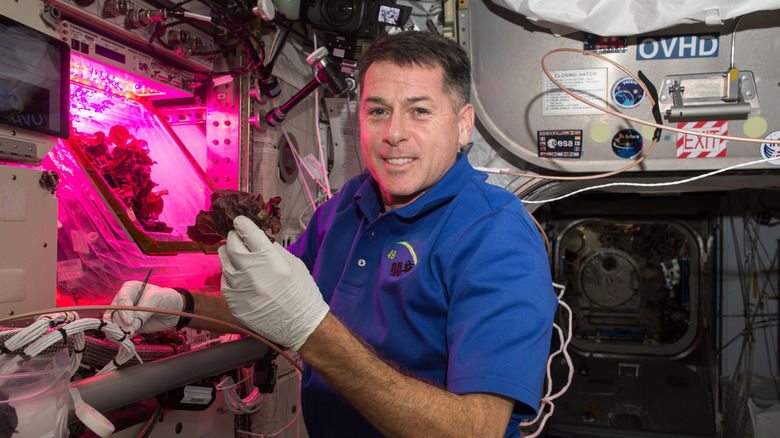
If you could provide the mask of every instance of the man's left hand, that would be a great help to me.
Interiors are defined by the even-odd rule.
[[[228,234],[225,245],[219,248],[219,255],[222,265],[222,294],[235,317],[246,326],[265,338],[276,343],[295,350],[301,347],[329,311],[329,307],[324,301],[318,288],[304,263],[277,243],[271,243],[265,233],[246,217],[238,216],[234,221],[235,229]]]

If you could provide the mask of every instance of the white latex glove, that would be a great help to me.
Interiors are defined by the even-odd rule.
[[[115,324],[124,330],[133,333],[147,333],[166,330],[175,327],[179,320],[179,316],[159,313],[143,312],[124,310],[107,310],[104,314],[104,320]],[[136,306],[181,311],[184,307],[184,299],[179,292],[173,289],[147,284],[142,297]],[[141,281],[126,281],[112,301],[111,305],[132,306],[138,295],[142,285]]]
[[[239,216],[234,219],[235,230],[229,232],[226,242],[218,251],[222,266],[222,295],[236,318],[258,334],[273,342],[295,350],[301,347],[327,314],[329,309],[311,275],[303,262],[277,243],[271,243],[265,233],[246,217]]]

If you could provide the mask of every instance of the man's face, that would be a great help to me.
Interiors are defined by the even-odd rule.
[[[369,171],[379,184],[386,211],[407,205],[431,188],[450,168],[455,162],[459,145],[465,145],[470,138],[474,120],[473,106],[466,104],[455,113],[449,95],[442,90],[442,69],[438,66],[434,68],[415,67],[402,67],[388,61],[380,61],[371,65],[365,75],[361,97],[360,116],[361,147],[363,156]]]

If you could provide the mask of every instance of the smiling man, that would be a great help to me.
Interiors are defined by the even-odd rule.
[[[518,420],[534,415],[539,405],[557,300],[552,290],[549,265],[540,234],[520,201],[508,191],[486,183],[486,175],[473,169],[458,148],[468,142],[474,125],[474,109],[469,102],[470,68],[467,54],[454,42],[433,33],[404,32],[375,42],[359,63],[361,148],[369,172],[349,180],[335,196],[317,209],[302,236],[286,250],[270,241],[248,218],[239,217],[219,253],[223,270],[222,294],[234,317],[265,338],[298,351],[305,362],[302,392],[303,414],[310,437],[519,437]],[[150,287],[144,296],[153,298],[168,288]],[[214,314],[196,297],[195,312]]]
[[[520,417],[533,415],[538,408],[557,300],[552,292],[549,265],[539,233],[520,201],[508,191],[485,183],[486,175],[473,169],[458,148],[469,141],[474,123],[474,109],[469,102],[470,68],[468,57],[458,44],[437,34],[406,32],[377,41],[359,61],[361,149],[369,172],[350,180],[334,198],[318,209],[301,238],[287,249],[300,259],[288,257],[283,249],[272,247],[250,223],[237,222],[237,231],[221,252],[226,283],[242,284],[247,273],[269,268],[272,259],[291,261],[273,280],[256,280],[253,287],[223,287],[222,292],[239,320],[274,339],[274,332],[282,321],[290,321],[296,337],[281,343],[297,349],[306,362],[302,391],[303,413],[310,437],[371,437],[376,436],[481,437],[519,436],[517,425]],[[268,324],[242,310],[260,305],[243,296],[264,296],[263,302],[272,302],[284,294],[290,302],[274,310],[274,322]]]
[[[416,65],[402,66],[390,61],[377,61],[363,74],[360,125],[362,153],[369,171],[380,186],[385,210],[391,210],[409,204],[437,183],[455,163],[459,146],[468,143],[474,122],[474,111],[471,104],[467,103],[452,90],[445,90],[443,86],[443,70],[441,66]]]

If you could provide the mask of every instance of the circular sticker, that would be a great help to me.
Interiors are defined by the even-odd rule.
[[[627,76],[618,80],[612,87],[612,96],[614,103],[620,107],[629,109],[639,106],[645,98],[645,93],[643,88],[632,77]]]
[[[760,146],[760,153],[762,158],[769,160],[768,163],[776,166],[780,166],[780,144],[762,143]],[[780,140],[780,130],[775,130],[777,131],[772,132],[765,137],[765,139],[770,140]]]
[[[608,125],[603,123],[600,123],[593,126],[590,131],[591,140],[597,143],[605,143],[610,140],[611,133],[611,129]]]
[[[622,158],[630,158],[638,154],[642,150],[643,142],[642,136],[638,131],[631,129],[624,129],[615,134],[612,139],[612,151],[618,156]]]

